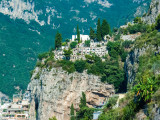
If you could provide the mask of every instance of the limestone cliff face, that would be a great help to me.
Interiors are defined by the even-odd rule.
[[[138,70],[139,64],[139,57],[147,53],[145,52],[150,49],[151,51],[152,49],[153,53],[156,48],[156,47],[150,45],[150,47],[148,44],[148,46],[140,48],[136,48],[132,51],[130,53],[127,57],[126,59],[125,66],[124,64],[126,76],[128,83],[128,89],[131,89],[134,84],[134,79],[135,81],[136,74]]]
[[[155,21],[157,17],[160,13],[160,0],[152,0],[150,6],[149,11],[148,9],[148,13],[146,13],[146,15],[142,18],[143,20],[144,21],[150,24],[155,23]]]
[[[44,69],[36,68],[32,77],[31,80],[30,84],[28,86],[28,90],[31,90],[32,100],[30,109],[30,113],[31,117],[30,120],[47,120],[55,115],[58,120],[69,120],[70,116],[69,117],[70,111],[70,107],[72,103],[77,111],[79,108],[80,96],[81,98],[82,91],[85,92],[88,106],[92,107],[99,104],[104,101],[113,94],[115,93],[113,86],[106,83],[107,84],[105,84],[101,82],[99,77],[98,76],[90,75],[87,74],[86,71],[82,73],[77,73],[77,72],[70,74],[58,67],[59,68],[52,68],[51,70],[47,69]],[[38,75],[40,77],[35,77]],[[37,78],[39,79],[34,79]]]

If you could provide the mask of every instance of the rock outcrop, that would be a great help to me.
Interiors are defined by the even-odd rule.
[[[30,116],[31,116],[30,120],[47,120],[55,115],[58,120],[69,120],[70,116],[70,107],[73,102],[73,104],[75,109],[77,110],[79,109],[79,105],[80,99],[82,92],[85,92],[88,106],[91,107],[98,105],[115,93],[114,88],[112,85],[102,83],[99,77],[97,76],[92,75],[88,75],[85,70],[83,73],[78,73],[76,72],[69,74],[65,71],[62,68],[58,67],[53,68],[50,70],[46,68],[45,69],[41,69],[37,67],[34,71],[34,73],[32,76],[30,84],[28,86],[28,90],[31,90],[32,99],[31,103],[30,112]]]
[[[131,89],[134,84],[134,79],[135,81],[136,74],[138,70],[139,64],[139,57],[147,53],[145,52],[148,50],[152,50],[154,53],[155,49],[157,48],[151,45],[148,45],[148,46],[140,48],[136,48],[130,52],[131,53],[127,56],[126,61],[124,66],[126,75],[126,78],[128,82],[128,86],[127,84],[128,89]],[[158,49],[160,49],[159,47]]]
[[[148,14],[147,12],[143,18],[142,17],[143,21],[145,21],[145,22],[150,24],[155,23],[155,21],[157,17],[160,13],[160,0],[152,0],[150,6],[149,11],[148,9]]]

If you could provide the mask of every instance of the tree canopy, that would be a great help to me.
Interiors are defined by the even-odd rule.
[[[98,41],[102,41],[101,32],[101,26],[100,19],[98,19],[97,26],[97,37],[96,37]]]
[[[62,42],[62,35],[57,31],[55,38],[55,49],[59,48],[60,46],[61,48]]]
[[[77,38],[79,44],[80,42],[80,32],[78,24],[77,26]]]
[[[91,28],[93,27],[90,27],[90,39],[93,39],[93,41],[96,37],[95,31]]]
[[[63,50],[65,58],[66,60],[70,60],[70,55],[71,57],[72,51],[70,47],[68,50],[64,49],[64,52]]]
[[[76,71],[82,73],[84,71],[86,64],[86,62],[82,60],[76,60],[74,64],[75,66]]]
[[[70,47],[71,49],[76,48],[76,47],[78,43],[75,41],[70,43]]]
[[[106,35],[110,34],[110,30],[111,32],[110,27],[107,21],[104,19],[101,26],[102,38],[103,39],[105,35]]]
[[[71,115],[70,120],[75,120],[74,109],[73,103],[71,106],[70,113],[70,117]]]

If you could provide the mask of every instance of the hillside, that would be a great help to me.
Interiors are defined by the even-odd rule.
[[[104,0],[89,2],[86,0],[78,2],[74,0],[61,0],[53,1],[45,0],[47,1],[40,0],[36,1],[30,0],[0,0],[0,17],[1,15],[0,24],[0,65],[0,91],[10,96],[17,91],[15,88],[19,87],[20,89],[25,90],[30,80],[29,76],[29,72],[33,69],[36,62],[37,57],[38,53],[46,51],[51,47],[54,47],[54,36],[57,30],[61,32],[63,36],[63,41],[66,38],[70,38],[70,36],[76,32],[75,29],[78,23],[82,34],[89,34],[89,28],[90,26],[94,28],[98,18],[106,18],[112,27],[118,27],[128,21],[133,20],[134,16],[141,15],[149,8],[150,0],[125,0],[121,1],[117,0],[108,1]]]

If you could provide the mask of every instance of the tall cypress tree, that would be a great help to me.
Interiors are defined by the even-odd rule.
[[[60,47],[61,47],[62,41],[62,35],[57,31],[55,38],[55,49],[56,49]]]
[[[72,103],[70,111],[70,117],[71,115],[70,120],[75,120],[74,111],[74,107]]]
[[[103,40],[104,36],[110,34],[110,30],[111,32],[110,27],[110,26],[106,20],[104,19],[102,23],[101,29],[102,33],[102,38]]]
[[[79,107],[81,108],[86,107],[86,96],[84,92],[82,92],[82,97],[81,98]]]
[[[97,26],[97,37],[96,37],[98,41],[101,41],[102,40],[101,33],[101,28],[100,19],[98,19]]]
[[[95,32],[92,28],[91,26],[90,28],[90,39],[95,39]]]
[[[80,32],[78,24],[77,26],[77,38],[79,44],[80,42]]]

